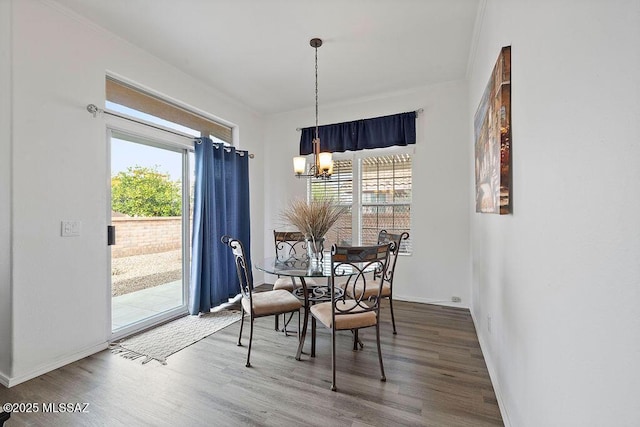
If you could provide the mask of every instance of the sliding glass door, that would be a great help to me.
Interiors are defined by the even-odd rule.
[[[109,191],[111,203],[111,224],[113,237],[110,242],[112,338],[118,338],[186,313],[186,300],[188,284],[190,243],[190,190],[193,173],[190,160],[190,151],[184,144],[180,145],[171,141],[176,137],[156,132],[152,137],[119,129],[108,129],[111,172]]]

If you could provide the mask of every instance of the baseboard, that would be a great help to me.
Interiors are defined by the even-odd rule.
[[[499,381],[497,381],[497,373],[492,359],[488,357],[489,353],[484,350],[488,348],[482,335],[478,333],[480,329],[475,317],[473,310],[470,310],[471,316],[475,327],[478,340],[484,359],[496,397],[503,421],[505,427],[511,427],[511,426],[503,396]]]
[[[433,304],[447,306],[452,307],[470,309],[467,305],[460,303],[455,303],[450,300],[441,300],[429,298],[423,298],[411,296],[398,295],[394,293],[393,298],[394,301],[416,302],[417,303]]]
[[[428,298],[423,298],[411,296],[406,296],[393,294],[393,301],[399,301],[420,303],[441,305],[446,306],[458,308],[462,308],[469,309],[467,305],[460,303],[455,303],[450,300],[440,300]],[[272,284],[263,282],[258,285],[254,286],[257,287],[264,285],[267,286],[271,286]]]
[[[0,375],[0,383],[6,387],[9,388],[37,377],[46,373],[94,354],[108,348],[108,343],[104,342],[87,348],[75,353],[61,357],[49,363],[44,364],[26,373],[12,377],[7,377],[1,374]]]
[[[9,387],[10,379],[9,377],[4,374],[5,373],[0,372],[0,385],[1,385],[7,388]]]

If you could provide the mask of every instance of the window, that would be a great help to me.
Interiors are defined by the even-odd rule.
[[[133,117],[138,118],[195,136],[208,136],[214,141],[226,142],[228,146],[232,141],[232,128],[187,110],[182,107],[167,100],[162,99],[107,76],[105,90],[106,90],[107,108],[124,113]]]
[[[370,157],[361,160],[361,216],[362,220],[361,229],[361,243],[367,245],[377,243],[378,232],[383,229],[393,233],[410,232],[410,218],[412,179],[411,160],[410,154]],[[405,240],[401,249],[401,253],[410,253],[410,248],[409,240]]]
[[[332,199],[345,208],[344,212],[325,237],[324,249],[328,249],[335,243],[342,245],[352,245],[352,233],[353,191],[353,160],[334,160],[334,168],[332,176],[330,180],[312,180],[309,185],[310,195],[309,199],[313,200]]]
[[[383,229],[393,233],[410,232],[411,224],[412,178],[412,155],[407,153],[398,154],[374,155],[362,152],[344,160],[335,160],[334,165],[334,173],[330,180],[311,180],[309,186],[309,199],[332,198],[345,207],[347,211],[326,236],[325,248],[335,243],[345,245],[368,245],[377,243],[378,232]],[[400,249],[400,253],[411,254],[411,239],[406,239]]]

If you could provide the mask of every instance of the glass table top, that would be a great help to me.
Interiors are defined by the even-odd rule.
[[[331,277],[331,254],[327,252],[321,261],[310,260],[309,258],[291,258],[285,259],[274,257],[266,258],[260,262],[254,262],[254,266],[259,270],[272,274],[281,276],[304,277]]]
[[[293,257],[285,259],[274,257],[270,257],[258,262],[254,261],[254,265],[257,269],[267,273],[281,276],[300,277],[331,277],[331,254],[327,251],[321,261],[311,260],[306,257],[297,258]],[[350,276],[358,273],[358,270],[349,265],[337,266],[336,272],[336,276]],[[366,272],[375,270],[375,264],[363,270]]]

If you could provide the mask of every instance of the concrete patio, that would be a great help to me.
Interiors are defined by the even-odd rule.
[[[118,296],[112,297],[112,329],[113,331],[150,317],[167,311],[181,305],[183,301],[182,281],[179,280]]]

